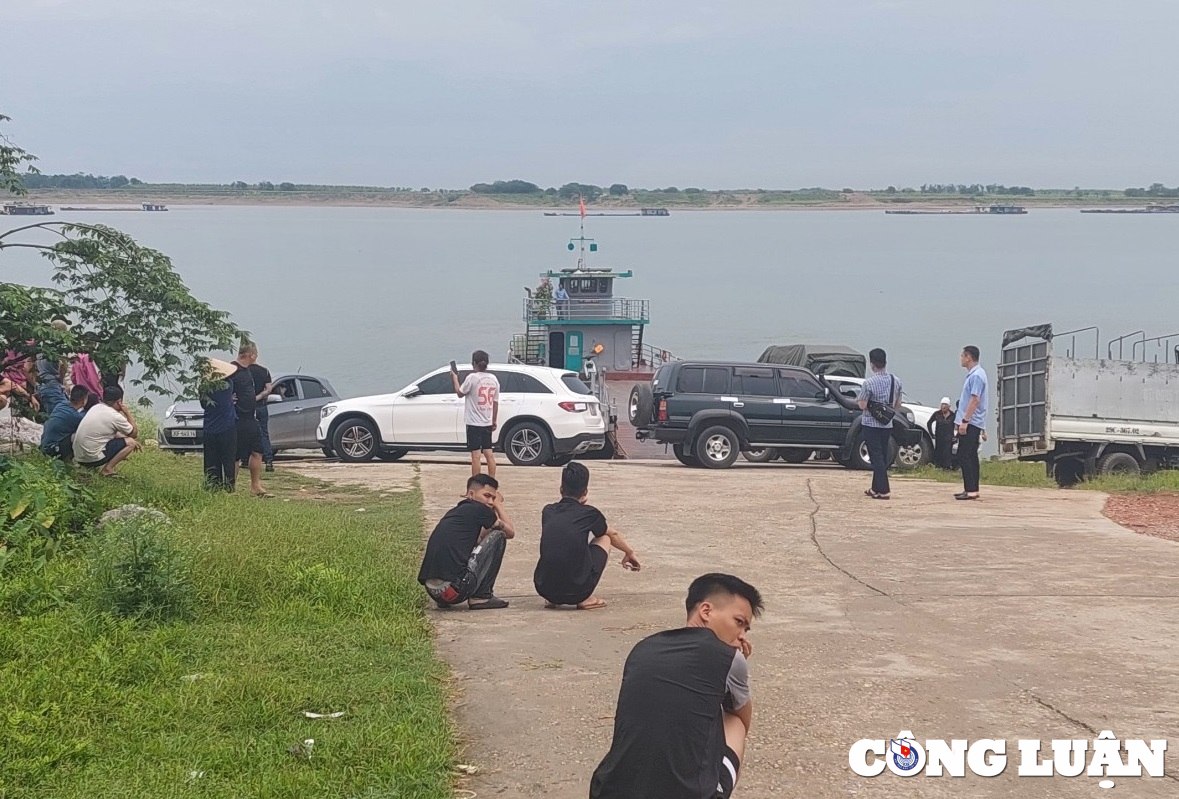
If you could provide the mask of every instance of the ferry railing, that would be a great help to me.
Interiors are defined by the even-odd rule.
[[[648,344],[642,344],[637,349],[632,367],[648,367],[656,369],[667,363],[678,360],[678,358],[667,351],[656,348]]]
[[[528,298],[524,299],[523,316],[525,322],[546,321],[580,321],[601,320],[645,323],[649,321],[649,299],[571,297],[567,300],[551,300],[544,298]]]

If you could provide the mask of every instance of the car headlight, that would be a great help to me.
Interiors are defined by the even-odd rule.
[[[915,424],[915,416],[913,412],[909,408],[904,408],[903,411],[905,417],[910,424]]]
[[[321,419],[326,418],[331,415],[336,411],[337,407],[336,405],[332,405],[328,404],[330,405],[323,406],[321,410]]]
[[[172,417],[176,409],[176,405],[172,404],[167,407],[165,411],[164,418],[168,419]]]

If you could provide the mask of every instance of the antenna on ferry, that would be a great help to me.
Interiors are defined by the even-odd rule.
[[[589,241],[589,252],[597,252],[597,245],[593,238],[585,238],[584,231],[584,221],[587,214],[584,198],[578,194],[580,222],[580,236],[576,239],[571,239],[567,248],[571,251],[575,250],[574,241],[580,242],[580,247],[578,261],[578,271],[584,271],[585,267],[585,262],[586,242]]]

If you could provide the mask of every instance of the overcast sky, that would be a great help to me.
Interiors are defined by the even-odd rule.
[[[271,181],[461,187],[480,181],[521,178],[547,186],[567,182],[717,188],[877,187],[942,182],[1111,187],[1179,182],[1179,91],[1174,64],[1179,2],[1168,0],[511,0],[0,0],[0,112],[11,116],[10,137],[40,156],[43,171],[134,175],[151,182]]]

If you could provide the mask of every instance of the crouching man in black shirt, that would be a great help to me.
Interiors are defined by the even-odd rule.
[[[735,787],[752,714],[746,659],[752,652],[746,637],[753,619],[764,607],[758,590],[734,576],[714,573],[701,576],[691,584],[686,604],[688,613],[687,627],[651,635],[634,646],[626,662],[617,706],[612,747],[593,775],[590,799],[631,799],[638,796],[665,799],[728,799]]]
[[[545,599],[547,609],[569,604],[583,610],[604,607],[606,602],[595,596],[594,592],[607,564],[609,551],[612,546],[623,552],[622,564],[624,568],[637,571],[641,566],[633,550],[616,530],[610,529],[604,516],[598,509],[586,503],[588,497],[589,471],[582,463],[572,462],[564,467],[561,480],[561,501],[543,508],[539,559],[534,574],[534,586],[540,596]]]
[[[500,609],[510,604],[494,595],[494,586],[506,548],[506,540],[515,537],[514,528],[504,512],[496,479],[479,473],[468,479],[465,498],[442,517],[429,538],[418,578],[433,601],[441,608],[447,608],[466,601],[470,609]]]

